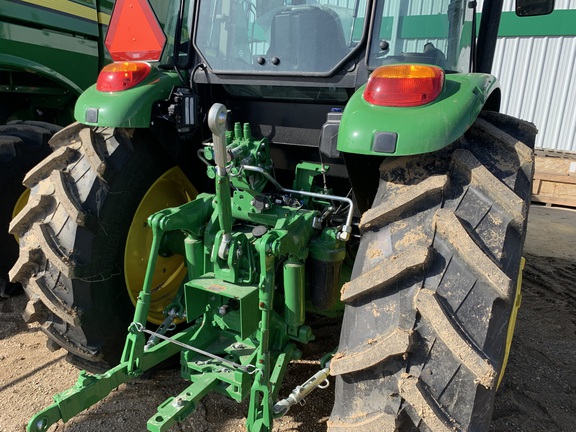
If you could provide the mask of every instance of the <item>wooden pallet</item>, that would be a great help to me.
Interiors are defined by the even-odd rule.
[[[576,153],[561,152],[539,151],[536,156],[535,172],[532,193],[532,202],[542,203],[551,206],[563,206],[576,208]]]

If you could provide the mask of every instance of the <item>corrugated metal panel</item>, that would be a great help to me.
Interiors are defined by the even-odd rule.
[[[421,0],[417,1],[413,0],[412,1],[400,0],[389,0],[384,3],[383,12],[383,16],[394,16],[398,15],[398,11],[402,11],[402,15],[428,15],[433,14],[446,13],[449,4],[444,0]]]
[[[572,76],[576,59],[576,37],[540,37],[538,38],[500,38],[497,44],[492,73],[499,78],[502,90],[502,99],[501,112],[535,123],[539,130],[536,146],[542,148],[576,152],[576,104],[576,83]]]
[[[539,130],[535,147],[555,150],[576,152],[576,82],[573,75],[576,64],[576,37],[572,36],[549,37],[513,37],[499,38],[497,43],[492,73],[499,78],[502,91],[502,99],[501,112],[535,123]],[[576,0],[556,0],[555,9],[576,9]],[[503,11],[514,11],[515,0],[505,0]]]

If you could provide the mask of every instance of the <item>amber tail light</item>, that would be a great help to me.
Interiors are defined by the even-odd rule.
[[[399,64],[382,66],[374,70],[369,79],[363,94],[365,100],[374,105],[398,107],[409,107],[425,105],[436,99],[441,93],[444,82],[444,72],[441,68],[432,66],[412,64]]]

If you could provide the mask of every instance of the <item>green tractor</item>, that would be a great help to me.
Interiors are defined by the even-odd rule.
[[[0,0],[0,200],[2,204],[0,216],[0,297],[9,295],[18,285],[8,283],[8,272],[18,257],[18,243],[8,232],[9,221],[25,206],[28,195],[22,181],[26,173],[50,153],[48,142],[53,134],[72,121],[75,101],[82,92],[95,82],[99,71],[106,61],[104,36],[112,8],[112,1],[98,0],[36,2]]]
[[[80,96],[75,108],[76,123],[60,131],[51,141],[54,152],[25,176],[32,195],[24,210],[11,223],[11,231],[20,236],[20,258],[9,274],[23,284],[29,299],[25,317],[40,321],[52,348],[65,347],[69,361],[84,368],[75,386],[54,397],[54,403],[30,420],[28,431],[45,431],[60,419],[65,421],[107,396],[115,388],[179,354],[182,375],[191,385],[159,406],[148,422],[149,431],[165,431],[191,413],[201,398],[213,390],[239,401],[248,399],[247,431],[271,431],[273,421],[335,375],[335,399],[328,430],[488,431],[495,393],[504,369],[513,331],[532,178],[535,127],[499,113],[500,92],[497,79],[490,74],[503,0],[485,0],[480,19],[476,3],[460,0],[407,1],[359,0],[306,2],[277,0],[180,0],[167,3],[166,26],[157,24],[158,12],[145,0],[117,0],[105,44],[116,62],[104,68],[96,84]],[[300,357],[302,345],[314,343],[313,319],[319,316],[343,316],[339,345],[323,357],[318,372],[289,395],[279,393],[289,362]],[[517,15],[550,14],[554,2],[517,0]]]

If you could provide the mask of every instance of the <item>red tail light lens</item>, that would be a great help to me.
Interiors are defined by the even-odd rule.
[[[379,67],[371,74],[364,92],[364,99],[369,103],[382,106],[405,107],[420,106],[430,103],[438,97],[442,90],[444,82],[444,71],[438,67],[422,65],[388,65]]]
[[[96,90],[103,92],[115,92],[125,90],[135,86],[146,78],[150,72],[151,68],[149,64],[144,62],[121,62],[110,64],[104,67],[99,74],[96,85]]]

